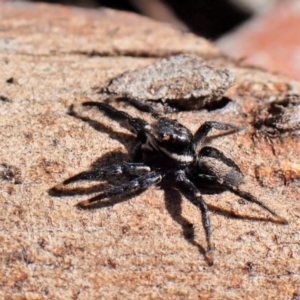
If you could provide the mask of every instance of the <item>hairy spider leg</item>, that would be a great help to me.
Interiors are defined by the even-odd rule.
[[[130,193],[140,191],[149,188],[149,187],[158,183],[162,180],[162,175],[161,173],[156,171],[152,171],[152,172],[134,179],[129,182],[119,186],[113,187],[110,189],[96,196],[84,201],[78,203],[77,206],[80,208],[88,208],[89,205],[95,202],[100,201],[107,198],[111,198],[111,197],[120,195],[126,193]]]
[[[242,191],[236,187],[235,187],[228,185],[224,185],[228,190],[237,195],[249,202],[254,203],[261,207],[265,210],[272,214],[277,220],[278,223],[283,224],[288,224],[287,220],[280,216],[275,212],[271,209],[265,204],[249,193]]]
[[[125,163],[118,164],[114,164],[107,167],[102,168],[94,170],[82,172],[68,179],[63,182],[63,186],[77,181],[89,180],[87,181],[99,181],[113,175],[123,175],[121,174],[127,175],[140,176],[151,171],[150,167],[142,163],[129,163],[123,162]]]
[[[202,142],[203,139],[207,136],[211,129],[226,130],[230,130],[237,131],[241,129],[240,127],[230,124],[226,124],[213,121],[210,121],[203,123],[198,129],[194,135],[193,142],[193,143],[197,149],[198,144]]]
[[[200,209],[202,217],[202,221],[205,232],[207,243],[207,257],[209,261],[210,265],[214,264],[213,263],[213,256],[212,254],[213,248],[211,244],[211,228],[210,221],[208,213],[207,205],[200,192],[194,184],[187,178],[185,173],[183,172],[185,171],[179,171],[176,175],[176,181],[181,184],[181,188],[190,195],[189,200],[196,206]]]
[[[200,157],[203,156],[217,159],[221,161],[228,166],[233,168],[237,171],[242,174],[242,172],[239,167],[235,162],[228,158],[221,152],[217,149],[213,147],[207,146],[205,146],[200,150],[199,155]]]
[[[130,126],[130,129],[133,129],[135,133],[138,133],[146,128],[150,127],[150,126],[147,122],[140,118],[134,118],[125,112],[120,110],[118,110],[110,105],[110,104],[98,102],[85,102],[81,105],[86,106],[96,106],[99,110],[104,112],[109,116],[116,120],[120,121],[124,121],[123,120],[127,121]]]

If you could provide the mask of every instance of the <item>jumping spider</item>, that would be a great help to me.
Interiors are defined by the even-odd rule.
[[[140,111],[150,113],[154,119],[154,124],[151,125],[141,118],[134,118],[125,112],[117,109],[106,103],[94,102],[84,102],[83,106],[95,106],[108,116],[121,122],[126,121],[127,125],[136,136],[136,143],[131,162],[116,163],[107,167],[80,173],[64,181],[61,185],[65,185],[82,180],[104,180],[112,175],[129,175],[132,179],[127,183],[113,187],[87,200],[78,203],[78,207],[87,208],[95,202],[115,196],[145,190],[151,186],[157,184],[166,179],[170,181],[196,206],[200,209],[207,242],[207,258],[212,266],[213,262],[211,235],[211,228],[207,206],[197,186],[205,184],[213,185],[228,190],[250,202],[255,203],[273,215],[278,223],[287,224],[286,220],[279,216],[275,212],[249,193],[240,190],[239,186],[244,176],[237,164],[215,148],[201,145],[212,128],[224,131],[235,131],[240,130],[237,126],[215,122],[206,122],[200,126],[194,135],[184,126],[175,120],[162,116],[150,106],[136,100],[128,99],[128,103]],[[224,167],[218,168],[216,162],[221,163]]]

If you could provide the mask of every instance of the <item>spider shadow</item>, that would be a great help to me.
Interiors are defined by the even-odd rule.
[[[108,134],[111,139],[116,140],[122,144],[128,149],[130,145],[128,144],[133,145],[135,140],[135,136],[131,134],[123,133],[119,133],[115,131],[111,128],[99,122],[79,114],[74,110],[74,105],[70,105],[69,109],[68,110],[68,115],[69,115],[88,124],[89,125],[94,129],[102,133]],[[127,127],[122,125],[122,127],[126,128]],[[114,122],[120,123],[122,123],[118,121]],[[101,115],[101,112],[98,113]]]
[[[99,201],[94,203],[88,206],[81,206],[80,203],[76,204],[76,207],[81,210],[89,210],[100,209],[108,207],[112,207],[117,204],[131,200],[133,198],[138,196],[144,192],[143,190],[141,191],[133,192],[129,194],[124,195],[120,195],[107,199],[109,200]]]

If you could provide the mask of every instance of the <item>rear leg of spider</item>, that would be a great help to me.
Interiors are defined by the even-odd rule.
[[[120,195],[132,193],[144,190],[155,184],[159,183],[162,179],[162,174],[156,171],[152,171],[152,172],[134,179],[122,185],[114,187],[98,195],[87,200],[82,201],[77,204],[77,207],[82,208],[89,208],[93,203],[106,199]]]
[[[257,204],[259,206],[270,213],[275,217],[277,222],[284,225],[288,224],[288,221],[284,218],[280,216],[274,211],[265,204],[259,200],[251,194],[247,192],[243,191],[242,191],[236,187],[228,186],[226,186],[226,189],[230,190],[233,193],[241,197],[247,201],[253,203]]]

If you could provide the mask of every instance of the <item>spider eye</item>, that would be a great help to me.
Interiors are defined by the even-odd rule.
[[[171,137],[169,134],[163,134],[162,140],[165,141],[169,141]]]
[[[185,153],[186,151],[190,151],[190,147],[191,145],[190,141],[190,137],[183,132],[171,132],[167,133],[164,133],[158,141],[159,145],[164,148],[167,149],[172,152],[177,153]]]
[[[168,142],[173,142],[177,140],[176,135],[172,134],[168,134],[170,133],[166,134],[163,134],[162,140]]]

